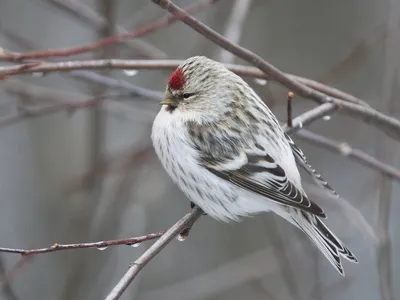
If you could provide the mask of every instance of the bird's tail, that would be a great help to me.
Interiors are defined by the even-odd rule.
[[[343,257],[353,263],[358,263],[358,260],[345,244],[339,240],[317,216],[296,209],[291,216],[294,222],[313,242],[343,277],[344,273],[340,257]]]

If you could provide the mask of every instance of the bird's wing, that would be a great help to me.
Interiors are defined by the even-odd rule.
[[[308,163],[306,157],[302,151],[294,142],[289,135],[285,134],[293,153],[297,163],[308,173],[309,173],[318,186],[328,189],[331,193],[337,197],[339,196],[337,192],[325,181],[321,174],[317,173],[315,169]]]
[[[207,162],[207,159],[203,160],[203,164],[206,169],[217,176],[242,188],[255,193],[283,205],[294,207],[318,216],[325,218],[325,213],[318,205],[309,200],[303,191],[298,189],[291,181],[289,181],[283,168],[268,154],[259,155],[259,149],[252,154],[250,148],[233,157],[219,157],[222,163],[218,164],[214,160],[212,164]]]

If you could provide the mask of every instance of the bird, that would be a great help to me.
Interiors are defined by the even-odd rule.
[[[272,212],[280,216],[305,233],[341,275],[345,275],[342,264],[341,257],[357,264],[357,259],[347,246],[321,221],[327,216],[321,207],[309,199],[302,186],[302,181],[297,164],[307,171],[318,185],[337,197],[337,193],[308,162],[303,152],[283,130],[278,120],[268,107],[256,93],[242,78],[231,71],[222,64],[204,56],[192,56],[179,65],[169,78],[161,108],[153,122],[151,137],[156,154],[167,173],[184,194],[207,215],[221,222],[239,221],[243,218],[266,212]]]

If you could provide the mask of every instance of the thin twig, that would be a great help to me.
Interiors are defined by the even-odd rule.
[[[191,212],[187,214],[174,225],[169,229],[155,243],[134,262],[133,262],[128,270],[118,283],[109,294],[105,299],[108,300],[112,300],[119,299],[120,297],[127,288],[132,281],[141,270],[145,266],[168,244],[181,232],[190,224],[197,220],[204,212],[197,206]]]
[[[48,105],[42,105],[38,107],[32,107],[20,109],[15,113],[4,117],[0,118],[0,127],[8,126],[17,122],[31,118],[34,118],[64,110],[71,111],[92,107],[96,105],[103,100],[103,96],[102,98],[94,98],[87,100],[76,102],[71,101],[67,103],[59,103]]]
[[[361,64],[372,52],[373,47],[377,45],[381,45],[384,40],[390,33],[383,22],[371,30],[368,36],[364,37],[356,43],[346,57],[345,57],[338,62],[324,74],[321,76],[319,76],[319,81],[326,83],[342,79],[350,71],[361,65]]]
[[[292,92],[288,92],[287,99],[287,125],[290,129],[291,128],[293,127],[292,116],[292,99],[294,98],[294,94]]]
[[[96,248],[102,250],[109,246],[122,245],[136,245],[142,243],[142,242],[160,238],[165,232],[156,232],[158,233],[153,233],[143,236],[120,239],[111,240],[95,242],[87,243],[65,244],[54,243],[52,246],[43,248],[32,249],[28,249],[8,248],[0,247],[0,252],[19,254],[25,256],[54,252],[66,250],[75,249]]]
[[[152,32],[158,29],[169,25],[175,22],[181,18],[181,16],[170,16],[163,17],[149,24],[140,27],[134,30],[114,36],[100,40],[94,43],[89,44],[76,47],[27,52],[23,53],[14,53],[3,51],[0,55],[0,60],[13,61],[18,61],[30,59],[40,59],[52,57],[70,56],[89,52],[101,48],[117,44],[125,40],[139,37]],[[191,5],[185,9],[188,13],[192,13],[206,6],[215,2],[217,0],[204,0]]]
[[[378,181],[377,189],[378,203],[376,211],[376,230],[379,237],[379,242],[376,249],[377,268],[379,279],[379,283],[381,298],[387,300],[392,300],[396,299],[393,283],[393,272],[392,241],[390,231],[390,220],[393,196],[393,183],[391,179],[384,174],[378,174]],[[398,57],[398,53],[400,49],[400,35],[398,31],[398,26],[400,19],[400,6],[398,0],[390,0],[388,8],[387,23],[385,28],[389,35],[384,44],[384,50],[385,48],[382,81],[381,101],[379,103],[379,109],[390,115],[395,111],[394,106],[398,99],[395,89],[399,85],[398,77],[400,69],[400,61]],[[399,164],[398,154],[399,150],[399,144],[384,138],[384,136],[377,134],[376,139],[377,153],[377,158],[384,160],[397,168]]]
[[[238,43],[240,39],[243,29],[245,21],[251,6],[252,0],[236,0],[231,6],[231,12],[228,20],[225,27],[225,31],[223,35],[229,40],[234,43]],[[232,53],[221,48],[219,55],[219,60],[224,63],[233,63],[234,57]]]
[[[16,275],[24,269],[28,264],[32,262],[34,257],[32,256],[28,256],[30,257],[21,257],[17,262],[4,276],[0,277],[0,291],[6,287],[6,286],[12,282]]]
[[[85,70],[77,70],[66,73],[66,75],[75,79],[82,79],[89,82],[102,85],[111,89],[115,89],[124,90],[128,92],[133,96],[147,97],[153,99],[153,98],[158,100],[162,97],[161,93],[152,91],[135,85],[127,81],[120,79],[115,79],[96,73]],[[6,28],[0,24],[0,31],[4,34],[16,44],[25,49],[34,50],[38,48],[35,43],[20,35]],[[3,76],[3,77],[8,78],[11,75]],[[36,62],[36,64],[40,64],[42,62]],[[2,76],[0,74],[0,80]],[[14,68],[13,75],[15,71]]]
[[[66,74],[73,76],[72,77],[81,79],[85,81],[97,84],[101,84],[110,89],[122,90],[125,92],[129,92],[133,96],[138,96],[156,100],[162,99],[164,93],[151,90],[138,86],[126,81],[120,79],[116,79],[93,72],[82,70],[75,70],[77,71],[72,71]]]
[[[94,29],[98,30],[103,27],[107,24],[107,20],[97,12],[85,4],[80,1],[62,0],[48,0],[56,6],[78,19],[93,27]],[[137,38],[133,40],[125,41],[125,44],[138,52],[141,56],[154,59],[164,59],[167,57],[166,53],[162,51],[153,45],[141,39]],[[122,34],[128,32],[128,31],[120,25],[116,25],[116,29],[118,34]]]
[[[385,175],[398,181],[400,181],[400,170],[377,159],[358,149],[352,148],[349,144],[345,142],[335,141],[324,136],[303,129],[297,132],[296,131],[296,136],[307,141],[312,144],[314,144],[341,155],[353,159],[358,162]]]
[[[310,110],[305,112],[294,119],[293,118],[292,123],[290,127],[286,124],[281,125],[283,129],[286,133],[290,134],[302,128],[307,125],[308,125],[316,120],[320,119],[327,114],[339,109],[341,108],[336,107],[332,107],[329,103],[325,103]]]

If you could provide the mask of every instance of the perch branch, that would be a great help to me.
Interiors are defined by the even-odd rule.
[[[149,263],[164,247],[172,241],[175,237],[189,226],[195,222],[204,212],[197,206],[191,212],[187,214],[180,220],[163,234],[160,239],[159,239],[144,253],[134,262],[133,262],[128,270],[122,278],[113,289],[106,298],[106,300],[112,300],[119,299],[120,297],[143,267]]]

